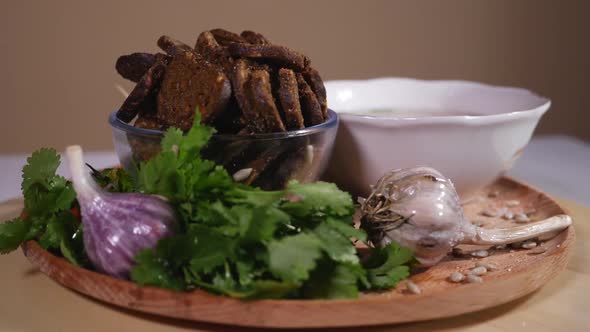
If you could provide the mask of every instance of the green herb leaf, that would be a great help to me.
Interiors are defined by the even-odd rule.
[[[24,220],[20,218],[16,218],[0,224],[0,254],[4,254],[14,250],[23,242],[27,239],[27,235],[30,229],[31,225],[31,221],[28,219]]]
[[[194,240],[195,244],[194,251],[194,255],[190,262],[190,268],[193,273],[210,273],[216,268],[223,265],[228,260],[234,260],[236,241],[231,238],[225,236],[214,229],[208,227],[197,225],[191,225],[189,233],[194,235]]]
[[[351,222],[351,218],[346,218],[345,217],[346,221],[329,217],[324,221],[331,227],[339,232],[348,238],[354,238],[362,242],[367,242],[367,235],[364,230],[355,228]]]
[[[364,274],[364,270],[359,265],[349,264],[340,264],[336,265],[328,261],[318,265],[318,267],[311,275],[308,282],[303,286],[303,291],[306,298],[325,298],[329,299],[342,298],[357,298],[359,293],[358,282],[359,278]]]
[[[364,265],[367,271],[367,279],[371,289],[386,289],[394,287],[400,281],[408,277],[409,275],[409,268],[406,264],[410,263],[413,259],[412,253],[409,249],[400,247],[394,243],[390,243],[389,245],[383,248],[373,249],[371,255]]]
[[[48,187],[47,180],[53,177],[60,163],[60,156],[55,149],[42,148],[34,152],[27,160],[27,164],[23,168],[22,177],[23,179],[21,187],[23,194],[34,184],[39,184],[46,187]]]
[[[293,181],[287,185],[287,192],[289,196],[294,196],[292,200],[283,204],[283,208],[294,215],[300,216],[304,216],[316,213],[320,213],[337,216],[344,216],[351,215],[354,210],[352,199],[349,194],[338,189],[336,185],[332,183],[322,182],[318,182],[307,184],[303,184]]]
[[[337,262],[357,264],[359,263],[359,259],[356,253],[356,248],[351,244],[351,240],[336,229],[331,225],[325,222],[317,226],[313,231],[313,232],[320,241],[322,249],[327,253],[330,258]]]
[[[310,271],[315,268],[317,261],[321,256],[322,252],[322,245],[320,241],[317,237],[310,234],[302,233],[292,236],[286,237],[280,240],[274,240],[268,245],[270,257],[269,264],[270,271],[276,276],[287,282],[300,282],[308,279]]]
[[[144,250],[138,254],[135,258],[137,265],[134,266],[131,271],[131,279],[140,285],[145,285],[156,286],[178,290],[183,290],[186,286],[183,280],[175,272],[168,269],[163,261],[157,257],[153,250]]]

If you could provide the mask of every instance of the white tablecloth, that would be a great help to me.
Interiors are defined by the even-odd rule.
[[[567,136],[546,136],[534,138],[508,175],[528,183],[552,195],[573,200],[590,207],[590,144]],[[28,155],[0,155],[0,202],[20,195],[21,171]],[[114,152],[103,151],[101,152],[86,152],[85,157],[87,162],[97,168],[108,167],[119,163]],[[58,171],[65,176],[70,175],[67,169],[63,163]]]

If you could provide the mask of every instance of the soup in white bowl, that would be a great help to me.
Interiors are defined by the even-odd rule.
[[[378,78],[380,79],[326,82],[329,107],[339,113],[341,121],[333,154],[326,177],[356,195],[366,195],[370,188],[383,174],[392,169],[425,165],[437,169],[450,178],[463,198],[493,181],[510,168],[526,146],[540,118],[550,108],[550,100],[521,88],[492,86],[474,82],[460,81],[428,81],[400,78]]]

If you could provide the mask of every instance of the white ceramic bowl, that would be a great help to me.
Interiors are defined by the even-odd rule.
[[[331,81],[326,83],[329,107],[339,113],[341,121],[332,158],[326,177],[356,195],[366,195],[370,185],[375,183],[383,174],[392,169],[422,165],[434,167],[450,178],[463,198],[491,182],[510,168],[526,146],[540,118],[550,108],[550,100],[520,88],[494,86],[464,81],[428,81],[400,78],[381,78],[372,80],[342,81]]]

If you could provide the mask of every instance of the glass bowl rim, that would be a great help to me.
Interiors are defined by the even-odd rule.
[[[227,140],[250,139],[276,139],[293,137],[309,135],[318,132],[320,132],[338,125],[339,117],[337,113],[330,109],[328,109],[328,119],[323,123],[301,129],[282,132],[266,133],[244,135],[234,134],[219,134],[217,133],[213,135],[213,139]],[[110,113],[108,121],[112,128],[118,129],[128,133],[140,136],[157,137],[164,137],[165,131],[154,129],[137,128],[121,120],[117,116],[117,110]]]

